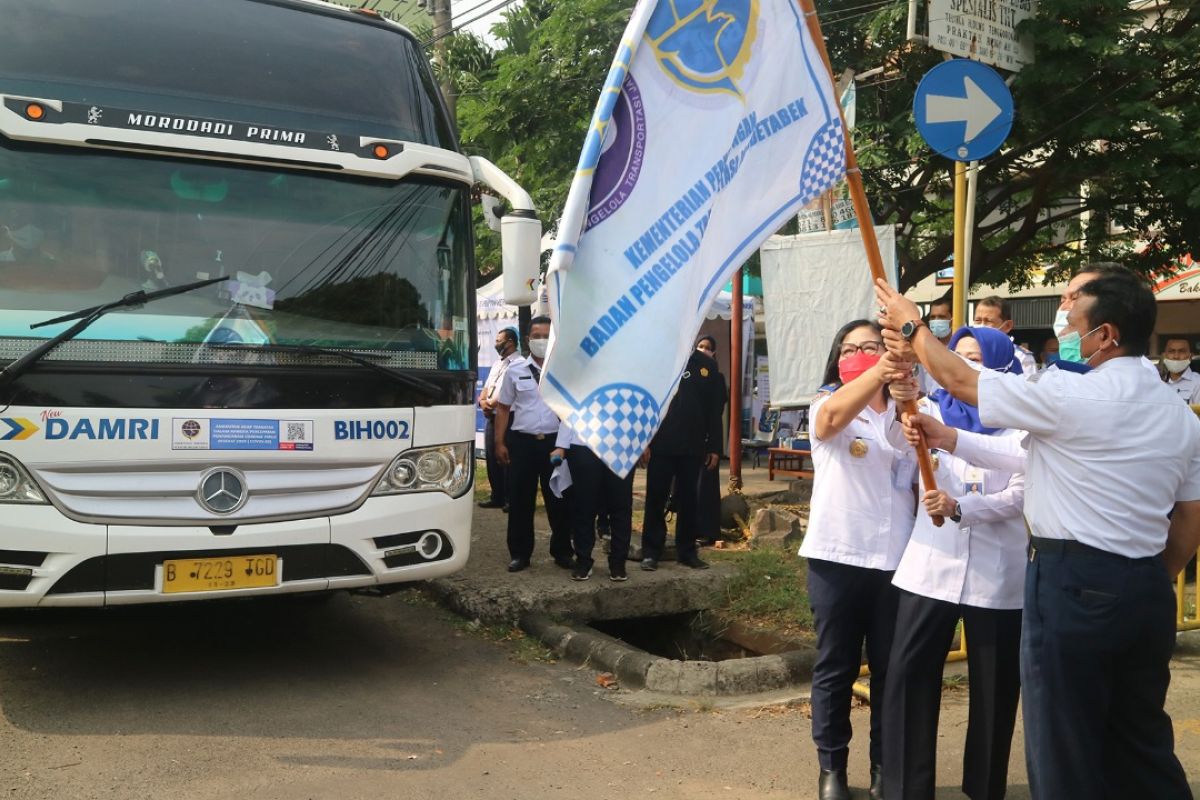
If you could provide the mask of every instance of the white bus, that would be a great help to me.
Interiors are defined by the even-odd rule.
[[[488,161],[463,155],[420,44],[410,32],[374,14],[310,0],[0,0],[0,556],[0,606],[109,605],[362,587],[441,576],[464,566],[473,518],[475,318],[471,193],[481,183],[507,198],[511,210],[502,222],[507,284],[527,288],[536,275],[540,227],[527,194]]]

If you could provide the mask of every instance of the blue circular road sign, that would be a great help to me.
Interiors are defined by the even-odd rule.
[[[913,112],[918,131],[933,150],[955,161],[979,160],[993,153],[1001,146],[1011,130],[1014,113],[1013,98],[1002,77],[992,67],[967,59],[954,59],[935,66],[920,81],[914,97]]]

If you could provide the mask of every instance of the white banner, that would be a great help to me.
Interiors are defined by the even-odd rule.
[[[674,393],[699,326],[715,295],[760,243],[807,202],[838,181],[845,172],[845,139],[831,82],[795,0],[719,0],[639,0],[600,98],[568,198],[550,266],[550,300],[555,329],[541,391],[549,404],[616,473],[626,475],[650,442]]]
[[[860,231],[856,228],[823,233],[770,237],[761,250],[765,325],[771,369],[771,406],[784,408],[808,404],[820,387],[833,336],[842,325],[856,318],[875,319],[878,310]],[[875,228],[889,283],[896,285],[895,262],[895,231],[890,225]]]
[[[1034,61],[1033,49],[1028,35],[1018,36],[1016,29],[1019,24],[1036,14],[1036,2],[1032,0],[989,0],[977,2],[973,0],[929,0],[929,46],[936,50],[968,58],[1011,71],[1020,71],[1023,66]]]

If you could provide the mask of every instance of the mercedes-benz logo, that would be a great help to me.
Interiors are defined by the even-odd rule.
[[[247,500],[247,495],[245,479],[243,474],[231,468],[218,467],[207,471],[201,478],[197,493],[197,500],[206,509],[217,514],[230,514],[241,508]]]

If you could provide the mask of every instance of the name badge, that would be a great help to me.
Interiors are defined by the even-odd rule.
[[[860,437],[856,437],[849,445],[848,451],[851,456],[855,458],[865,458],[869,451],[869,446],[867,441]]]
[[[985,494],[985,474],[983,470],[975,467],[970,467],[965,471],[964,482],[964,494],[974,494],[981,495]]]

